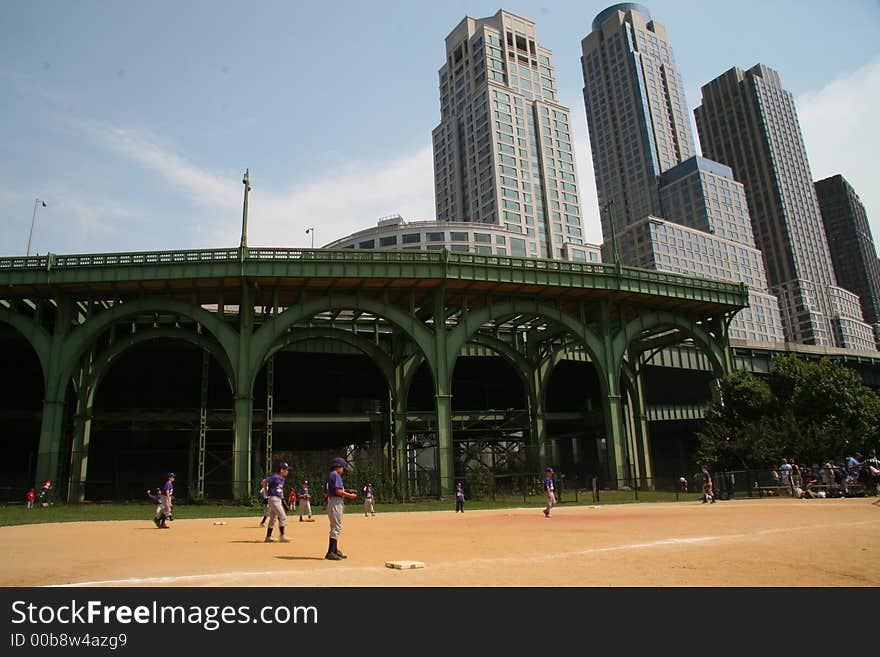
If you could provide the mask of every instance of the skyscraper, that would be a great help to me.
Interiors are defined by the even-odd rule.
[[[779,299],[786,339],[791,342],[874,350],[873,330],[863,322],[857,296],[837,286],[792,93],[782,87],[778,73],[761,63],[746,71],[734,68],[702,87],[702,106],[695,111],[703,155],[731,166],[736,178],[744,183],[757,245],[763,254],[771,290]]]
[[[584,95],[600,208],[612,201],[615,221],[622,228],[647,216],[662,214],[657,181],[663,172],[693,156],[695,152],[681,77],[676,68],[665,27],[653,20],[644,5],[623,3],[609,7],[596,16],[590,33],[582,42],[583,55]],[[603,234],[607,237],[611,231],[603,215]]]
[[[751,306],[738,314],[731,326],[731,337],[763,342],[783,342],[778,302],[768,289],[762,256],[756,247],[743,188],[727,166],[696,156],[681,76],[677,70],[665,26],[654,20],[644,6],[632,3],[615,4],[596,15],[591,33],[582,40],[584,95],[600,207],[608,209],[602,215],[603,259],[611,260],[617,252],[626,264],[749,284]]]
[[[465,17],[446,38],[446,60],[439,72],[441,122],[432,132],[437,220],[493,223],[530,238],[528,256],[574,259],[582,259],[583,231],[568,107],[559,105],[551,53],[537,42],[534,22],[501,9],[493,16],[480,19]]]
[[[845,178],[839,174],[814,183],[836,278],[839,285],[859,296],[865,321],[873,326],[877,338],[880,325],[880,267],[877,260],[876,250],[865,209],[857,193]]]

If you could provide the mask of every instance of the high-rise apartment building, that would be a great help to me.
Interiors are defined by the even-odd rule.
[[[583,55],[584,95],[600,208],[612,201],[616,226],[624,227],[647,216],[662,214],[657,180],[663,172],[695,155],[682,79],[676,68],[665,27],[653,20],[648,10],[640,4],[624,3],[609,7],[597,15],[592,25],[592,31],[582,42]],[[611,232],[607,217],[602,216],[603,232],[607,239]]]
[[[837,286],[792,93],[783,89],[777,72],[759,63],[747,71],[734,68],[702,87],[702,104],[695,112],[703,155],[730,166],[736,179],[743,182],[757,245],[763,254],[771,290],[779,299],[786,339],[793,342],[859,349],[875,349],[873,331],[862,319],[857,296]]]
[[[857,193],[845,178],[839,174],[814,183],[833,266],[838,285],[858,295],[865,321],[874,327],[876,337],[880,323],[880,273],[875,246],[865,209]]]
[[[646,7],[630,2],[611,6],[596,16],[590,34],[581,41],[585,102],[599,202],[610,211],[602,213],[603,259],[611,261],[616,250],[625,264],[748,283],[751,306],[737,315],[731,326],[731,337],[764,342],[783,342],[778,302],[769,290],[761,254],[756,248],[743,188],[728,167],[696,155],[684,93],[684,83],[676,67],[666,28],[653,19]]]
[[[467,17],[446,37],[446,61],[439,71],[441,122],[432,132],[434,158],[436,219],[494,224],[527,237],[531,257],[563,258],[584,241],[569,109],[559,104],[551,52],[538,44],[534,22],[503,10],[490,17],[479,19]]]

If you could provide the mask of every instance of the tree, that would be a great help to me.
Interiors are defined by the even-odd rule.
[[[838,459],[857,451],[866,452],[877,443],[880,432],[880,398],[862,383],[857,373],[827,358],[815,363],[802,360],[792,354],[775,357],[766,382],[749,372],[738,371],[722,379],[720,399],[710,408],[704,428],[697,436],[701,442],[697,457],[720,468],[759,467],[778,464],[784,455],[813,464],[828,458]]]

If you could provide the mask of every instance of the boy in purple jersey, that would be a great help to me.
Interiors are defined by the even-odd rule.
[[[277,518],[279,526],[279,540],[283,542],[290,542],[290,537],[285,535],[287,517],[283,506],[285,480],[289,471],[289,465],[283,461],[278,468],[278,473],[271,475],[262,481],[262,486],[268,497],[269,518],[266,535],[264,542],[268,543],[273,542],[272,533]]]
[[[455,494],[455,512],[463,512],[464,498],[464,493],[462,485],[459,481],[456,485]]]
[[[341,475],[343,471],[350,472],[351,468],[343,457],[338,457],[333,460],[325,485],[325,494],[327,498],[327,512],[330,525],[330,534],[328,550],[325,556],[326,560],[341,560],[348,557],[344,554],[338,550],[338,538],[341,533],[345,499],[355,499],[358,495],[345,489]]]
[[[166,481],[162,487],[161,496],[162,509],[161,511],[159,528],[169,528],[165,521],[172,520],[173,496],[173,484],[176,477],[173,472],[168,472]]]
[[[553,506],[556,504],[555,489],[553,479],[553,468],[547,467],[545,471],[545,477],[543,481],[543,487],[547,504],[543,511],[546,518],[550,518],[551,516]]]
[[[162,498],[162,492],[160,488],[156,488],[155,493],[150,490],[146,491],[148,498],[152,501],[157,504],[154,517],[154,523],[158,529],[160,528],[163,508],[164,506]]]
[[[375,516],[374,507],[374,493],[372,488],[372,484],[368,483],[364,489],[364,496],[365,494],[364,505],[365,517],[367,517],[369,513]]]
[[[297,492],[298,501],[299,521],[303,523],[303,512],[307,513],[307,522],[313,522],[311,504],[310,505],[311,496],[309,488],[309,482],[304,480],[301,487]]]
[[[701,469],[703,480],[703,492],[702,503],[710,502],[713,504],[716,502],[714,492],[714,487],[711,473],[707,465],[703,465]]]

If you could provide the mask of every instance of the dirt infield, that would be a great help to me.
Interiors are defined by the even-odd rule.
[[[557,507],[551,519],[545,519],[539,509],[410,513],[380,513],[366,519],[355,505],[346,514],[339,547],[350,556],[343,562],[324,561],[328,532],[327,517],[317,515],[315,523],[289,523],[290,543],[264,544],[258,518],[232,518],[217,526],[218,519],[174,521],[172,530],[157,530],[148,516],[142,521],[63,523],[0,528],[0,586],[84,585],[99,586],[776,586],[880,586],[880,507],[869,499],[792,500],[788,499],[727,501],[712,505],[696,503],[612,505],[597,507]],[[395,571],[383,565],[392,559],[425,561],[424,569]]]

